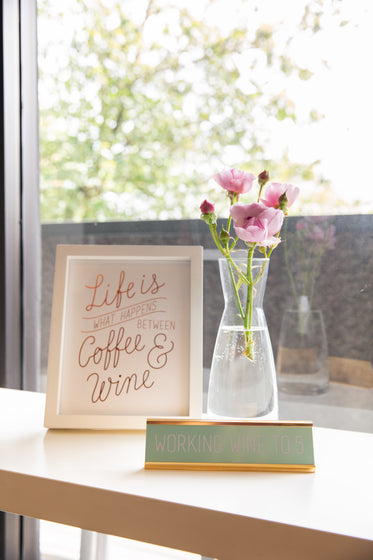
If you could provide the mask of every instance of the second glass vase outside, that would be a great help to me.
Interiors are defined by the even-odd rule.
[[[328,355],[327,340],[322,310],[313,310],[309,308],[308,301],[304,300],[298,309],[286,310],[283,317],[280,331],[277,361],[278,386],[281,392],[296,394],[317,394],[327,392],[329,384]]]
[[[254,360],[250,360],[244,353],[245,349],[245,336],[242,319],[240,315],[231,279],[232,270],[226,259],[222,257],[219,261],[219,267],[225,305],[215,344],[210,374],[207,405],[207,415],[211,417],[249,419],[278,419],[278,401],[275,366],[270,338],[263,308],[263,300],[268,272],[269,259],[252,259],[252,272],[254,280],[260,273],[262,275],[254,287],[252,323],[251,327],[254,343]],[[240,300],[244,308],[246,302],[247,288],[246,284],[241,284],[239,291]],[[239,257],[234,259],[240,268],[246,271],[247,263],[246,258]]]

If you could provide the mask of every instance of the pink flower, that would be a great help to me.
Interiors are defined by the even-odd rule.
[[[299,188],[287,183],[271,183],[265,190],[264,196],[261,200],[264,205],[268,207],[277,208],[290,207],[295,201],[299,193]],[[286,200],[285,204],[281,198],[286,192]]]
[[[252,188],[252,184],[256,177],[251,173],[244,172],[233,168],[234,169],[229,170],[225,170],[215,175],[214,178],[217,183],[226,190],[232,192],[240,194],[246,193]]]
[[[207,214],[214,213],[215,211],[214,205],[206,200],[205,200],[201,203],[200,208],[202,214]]]
[[[270,246],[278,243],[279,239],[275,236],[280,230],[282,226],[284,215],[282,211],[272,208],[267,208],[258,203],[246,204],[248,205],[234,204],[231,208],[230,213],[233,220],[236,235],[245,242],[253,243],[257,243],[261,246]]]

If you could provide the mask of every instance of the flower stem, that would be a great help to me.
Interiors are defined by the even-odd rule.
[[[266,262],[256,276],[254,281],[252,271],[252,262],[256,244],[250,244],[248,251],[246,273],[241,269],[231,256],[231,249],[235,244],[235,240],[230,249],[228,242],[225,247],[217,232],[217,228],[216,223],[209,224],[211,234],[216,246],[227,261],[229,273],[235,296],[239,312],[244,328],[245,346],[244,353],[250,360],[254,361],[254,342],[252,326],[253,305],[254,291],[254,285],[259,281],[263,274]],[[247,287],[245,309],[242,304],[239,292],[242,283]],[[227,226],[230,228],[230,221]]]
[[[219,237],[216,230],[216,224],[209,224],[210,231],[213,239],[217,247],[222,254],[226,257],[227,255],[227,251],[223,246],[220,241]]]
[[[246,305],[244,319],[245,345],[245,354],[250,360],[254,360],[254,343],[252,327],[253,298],[253,286],[254,286],[252,274],[252,262],[255,246],[249,248],[248,252],[247,267],[246,278],[247,276],[247,290]]]
[[[231,280],[235,295],[241,318],[244,322],[245,315],[242,306],[239,294],[239,289],[236,282],[233,271],[232,267],[232,263],[228,261],[228,267]]]

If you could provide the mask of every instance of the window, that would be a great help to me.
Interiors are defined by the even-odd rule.
[[[226,212],[225,197],[217,195],[211,176],[223,167],[238,166],[257,172],[268,166],[273,177],[301,185],[301,197],[291,214],[325,216],[325,220],[313,225],[314,244],[312,297],[314,305],[324,310],[329,343],[330,365],[336,380],[371,384],[371,356],[366,335],[370,326],[369,266],[364,256],[371,222],[372,201],[367,186],[366,169],[357,162],[367,145],[361,140],[373,114],[364,92],[369,90],[369,72],[357,75],[355,60],[366,56],[373,10],[369,2],[306,1],[291,3],[231,1],[227,18],[227,1],[201,2],[155,0],[128,2],[90,0],[61,3],[50,0],[39,0],[39,65],[41,212],[43,236],[43,287],[42,340],[48,338],[55,243],[61,242],[82,243],[198,243],[213,249],[206,226],[199,221],[199,204],[205,195],[217,201],[218,213]],[[288,220],[288,241],[273,254],[266,300],[272,340],[276,350],[282,315],[286,306],[293,304],[294,288],[288,273],[299,276],[300,252],[308,249],[294,246],[303,220],[292,215]],[[211,289],[205,293],[204,365],[208,369],[221,307],[212,301]],[[205,274],[209,282],[216,282],[215,255],[206,263]],[[43,344],[41,366],[43,387],[47,360],[47,344]],[[354,102],[350,88],[359,83],[360,103]],[[322,235],[334,234],[317,246],[316,229]],[[348,326],[353,317],[358,318],[352,338]],[[283,254],[291,246],[293,255]],[[305,286],[297,286],[298,296]]]

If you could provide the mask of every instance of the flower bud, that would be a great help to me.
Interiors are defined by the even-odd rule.
[[[269,179],[269,175],[268,171],[264,170],[258,176],[258,180],[259,184],[261,187],[265,185],[268,181]]]
[[[228,241],[230,238],[229,232],[223,228],[222,229],[219,236],[221,241],[224,243]]]
[[[202,214],[210,214],[215,212],[215,210],[214,205],[205,199],[202,203],[201,202],[200,209]]]
[[[287,214],[288,210],[287,208],[288,202],[288,198],[285,190],[280,196],[278,200],[278,208],[280,209],[285,213],[283,214]]]
[[[205,200],[201,203],[200,207],[201,213],[201,218],[209,225],[215,225],[216,223],[216,217],[214,205],[206,200]]]

